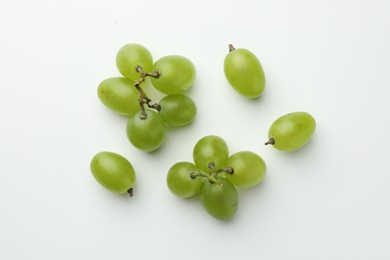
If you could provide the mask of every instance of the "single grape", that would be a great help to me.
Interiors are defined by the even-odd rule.
[[[297,149],[301,147],[306,143],[307,143],[315,131],[316,125],[315,119],[309,114],[305,112],[295,112],[281,116],[277,120],[273,122],[269,129],[269,134],[268,132],[269,141],[265,144],[272,144],[276,149],[286,151],[292,151]]]
[[[130,80],[126,78],[118,77],[113,77],[104,80],[99,84],[98,89],[98,96],[102,103],[110,109],[115,112],[121,115],[132,115],[139,111],[140,107],[138,99],[140,95],[133,85],[135,83]]]
[[[230,44],[230,51],[225,58],[224,63],[224,69],[225,75],[228,81],[233,88],[240,94],[248,98],[254,98],[259,97],[263,93],[265,86],[265,77],[263,69],[261,64],[257,57],[253,53],[246,49],[240,48],[236,49]]]
[[[185,57],[177,55],[170,55],[161,58],[154,63],[153,69],[159,71],[161,75],[159,78],[152,78],[151,81],[154,87],[159,91],[163,93],[171,95],[176,94],[180,94],[184,92],[190,88],[195,78],[196,72],[195,68],[193,64],[190,60]]]
[[[93,157],[90,164],[90,168],[93,175],[96,180],[104,187],[114,193],[120,194],[129,192],[131,196],[131,188],[134,186],[136,178],[135,172],[132,166],[128,160],[122,156],[118,154],[111,152],[105,151],[97,154]]]
[[[166,132],[166,128],[164,122],[158,113],[154,111],[150,110],[146,110],[147,115],[147,119],[141,119],[139,113],[135,114],[129,118],[126,130],[129,141],[136,147],[141,150],[149,152],[153,151],[159,148],[163,143],[165,139]]]
[[[232,218],[235,214],[237,210],[238,206],[238,194],[235,187],[227,180],[224,178],[217,178],[217,182],[211,184],[209,181],[205,181],[202,186],[200,193],[200,198],[203,206],[210,215],[217,219],[222,220],[227,220]]]
[[[229,157],[226,163],[225,167],[232,168],[234,172],[233,174],[226,174],[227,179],[236,186],[243,188],[248,188],[254,186],[262,181],[266,174],[266,165],[264,161],[260,156],[255,153],[248,151],[242,151],[234,154]]]
[[[179,197],[184,198],[188,198],[193,196],[198,193],[201,187],[204,178],[200,177],[193,179],[190,176],[191,172],[197,173],[199,170],[193,163],[187,162],[178,162],[171,167],[168,172],[167,177],[167,183],[168,187],[173,194]]]
[[[222,168],[225,164],[228,158],[229,153],[227,144],[221,137],[214,135],[210,135],[202,138],[196,143],[193,152],[193,158],[196,165],[199,169],[206,172],[210,172],[209,163],[213,163],[216,169]]]
[[[163,98],[160,102],[161,109],[159,114],[164,120],[167,124],[174,126],[182,126],[191,123],[194,119],[196,115],[197,109],[195,103],[190,98],[185,95],[181,94],[175,95],[168,95]]]
[[[123,46],[119,50],[116,57],[116,64],[118,69],[123,76],[134,81],[136,81],[140,78],[140,74],[138,73],[136,69],[138,65],[142,67],[144,72],[151,72],[153,68],[153,59],[151,53],[143,46],[139,44],[134,43],[130,43]]]

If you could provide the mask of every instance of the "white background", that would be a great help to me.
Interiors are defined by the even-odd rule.
[[[344,0],[190,1],[171,0],[157,1],[84,1],[66,0],[4,1],[0,5],[0,259],[324,259],[390,259],[390,205],[389,136],[390,2],[386,0]],[[129,143],[125,134],[126,118],[116,115],[101,104],[96,93],[98,84],[105,78],[120,75],[115,66],[115,53],[123,45],[132,42],[140,43],[148,48],[156,59],[169,54],[181,54],[192,60],[198,70],[195,84],[187,94],[196,102],[198,109],[197,119],[187,127],[169,130],[165,144],[155,153],[146,153],[138,150]],[[207,215],[197,198],[186,200],[173,197],[165,183],[167,169],[177,161],[192,161],[192,149],[197,140],[208,134],[216,134],[225,139],[232,153],[242,150],[254,151],[263,157],[268,166],[267,177],[262,184],[252,189],[239,191],[240,199],[239,211],[232,221],[220,222]],[[228,84],[223,73],[223,62],[229,43],[252,50],[262,62],[267,80],[266,90],[260,99],[248,100],[238,95]],[[138,174],[134,198],[110,194],[94,180],[89,169],[90,158],[102,150],[117,152],[129,159]],[[285,154],[263,144],[267,139],[268,126],[279,116],[292,111],[307,111],[317,119],[317,130],[311,141],[299,151]]]

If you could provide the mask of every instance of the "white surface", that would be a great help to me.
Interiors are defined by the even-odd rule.
[[[0,2],[0,122],[0,259],[331,259],[390,259],[390,207],[389,134],[390,2],[386,0],[268,1],[92,1],[20,1]],[[180,54],[192,59],[197,69],[196,83],[188,94],[198,104],[198,116],[193,125],[180,129],[170,129],[165,145],[157,152],[149,154],[136,150],[127,140],[125,133],[126,118],[115,115],[102,105],[96,95],[97,84],[105,78],[120,75],[115,66],[115,54],[123,44],[136,42],[148,47],[155,59],[170,54]],[[165,184],[166,172],[173,163],[191,159],[193,144],[207,134],[218,134],[226,140],[232,153],[241,150],[251,150],[261,155],[268,164],[268,176],[259,187],[240,192],[239,213],[228,223],[218,222],[206,214],[197,199],[181,200],[171,195]],[[252,50],[260,59],[266,72],[267,86],[263,97],[253,101],[241,97],[230,88],[224,76],[222,66],[228,43]],[[117,196],[101,188],[89,172],[89,162],[93,155],[103,149],[121,153],[131,161],[138,174],[134,197]],[[269,125],[281,114],[304,109],[317,119],[317,130],[311,142],[302,150],[292,153],[283,153],[264,145]]]

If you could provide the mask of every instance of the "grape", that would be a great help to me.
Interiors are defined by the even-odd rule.
[[[152,69],[159,71],[161,75],[159,78],[152,78],[151,81],[154,87],[159,91],[163,93],[171,95],[176,94],[180,94],[184,92],[190,88],[195,78],[196,73],[195,68],[192,62],[188,59],[182,56],[176,55],[170,55],[161,58],[155,62]]]
[[[199,170],[193,163],[187,162],[178,162],[171,167],[168,172],[167,179],[167,183],[168,187],[173,194],[179,197],[184,198],[188,198],[193,196],[198,193],[201,187],[204,178],[197,178],[193,179],[189,176],[191,172],[199,172]]]
[[[162,119],[159,114],[154,111],[150,110],[146,110],[147,115],[147,119],[141,119],[139,113],[135,114],[129,118],[127,126],[127,135],[130,142],[136,147],[141,150],[148,151],[148,152],[153,151],[159,148],[163,143],[165,139],[166,131],[165,125]]]
[[[188,124],[194,120],[197,111],[195,103],[188,97],[179,93],[178,95],[168,95],[163,98],[159,103],[161,107],[160,114],[164,121],[170,125],[175,126],[182,126]]]
[[[138,73],[136,69],[138,65],[142,67],[144,72],[151,72],[153,67],[153,59],[151,53],[143,46],[139,44],[132,43],[123,46],[118,52],[116,58],[116,64],[118,69],[123,76],[134,81],[136,81],[140,78],[140,74]]]
[[[217,219],[222,220],[227,220],[233,217],[237,211],[238,205],[238,196],[237,192],[235,188],[229,181],[224,178],[217,178],[217,183],[210,183],[209,181],[205,181],[202,186],[200,193],[200,198],[203,206],[210,215]]]
[[[132,166],[128,160],[122,156],[118,154],[111,152],[105,151],[99,153],[95,155],[91,161],[90,166],[91,171],[95,179],[103,186],[112,192],[119,194],[130,192],[130,189],[134,186],[136,178],[135,172]]]
[[[264,161],[260,156],[255,153],[248,151],[242,151],[234,154],[229,157],[226,163],[226,167],[232,168],[235,172],[232,174],[226,174],[227,179],[233,184],[239,187],[248,188],[254,186],[262,181],[266,174],[266,165]]]
[[[316,127],[316,123],[314,118],[309,114],[305,112],[295,112],[284,115],[275,120],[269,129],[269,134],[268,132],[269,141],[265,144],[272,144],[276,149],[286,151],[290,151],[295,150],[303,146],[310,139],[314,132]]]
[[[132,115],[138,111],[139,111],[140,107],[138,99],[139,94],[133,85],[134,83],[130,80],[125,78],[119,77],[114,77],[103,80],[99,85],[98,88],[98,96],[102,103],[115,112],[122,115]]]
[[[209,164],[214,163],[216,169],[222,168],[225,164],[228,158],[229,150],[228,152],[228,147],[225,141],[220,137],[214,135],[210,135],[202,138],[196,143],[193,152],[193,158],[195,163],[199,169],[206,172],[210,172]]]
[[[224,69],[225,75],[228,81],[233,88],[240,94],[248,98],[255,98],[259,96],[263,93],[265,86],[265,78],[263,69],[261,64],[257,57],[253,53],[246,49],[241,48],[239,49],[234,49],[230,44],[231,50],[227,55],[224,62]]]

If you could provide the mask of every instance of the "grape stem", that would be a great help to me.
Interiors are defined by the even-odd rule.
[[[224,172],[229,174],[233,174],[234,172],[233,168],[227,167],[219,169],[216,169],[215,167],[215,163],[211,162],[208,164],[208,168],[212,171],[210,173],[200,172],[202,171],[196,172],[191,172],[190,174],[190,178],[193,179],[197,178],[198,177],[203,177],[207,179],[211,184],[216,184],[214,183],[221,184],[218,180],[217,178],[219,174],[219,173]]]
[[[235,46],[234,48],[233,44],[229,44],[228,46],[229,48],[229,52],[231,52],[235,50]]]
[[[133,188],[131,188],[126,192],[128,193],[130,197],[133,197]]]
[[[158,103],[152,104],[151,103],[152,100],[149,98],[140,86],[145,80],[147,76],[148,77],[158,78],[161,76],[160,72],[156,70],[152,72],[144,72],[142,67],[139,65],[137,65],[136,70],[140,75],[140,80],[136,81],[134,85],[140,95],[139,100],[141,111],[139,115],[141,119],[145,119],[147,118],[147,114],[145,110],[145,105],[146,105],[150,108],[156,109],[157,111],[161,111],[161,107]]]
[[[211,174],[199,171],[200,172],[191,172],[190,174],[190,178],[193,179],[197,178],[198,177],[202,177],[206,178],[209,182],[213,184],[214,183],[218,182],[216,178],[217,177]]]
[[[234,173],[234,169],[230,167],[225,167],[218,169],[215,168],[215,164],[214,162],[210,162],[208,163],[208,167],[217,177],[219,173],[224,172],[229,174],[233,174]]]
[[[275,139],[274,138],[270,138],[265,144],[266,145],[270,145],[268,144],[273,145],[275,144]]]
[[[190,178],[193,179],[194,179],[200,176],[202,177],[206,177],[207,179],[208,175],[206,173],[202,172],[198,171],[200,172],[191,172],[190,174]]]
[[[217,173],[224,172],[229,174],[233,174],[234,173],[234,169],[230,167],[226,167],[228,168],[222,168],[217,170]]]

